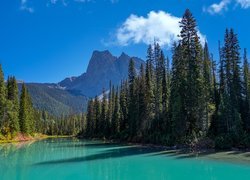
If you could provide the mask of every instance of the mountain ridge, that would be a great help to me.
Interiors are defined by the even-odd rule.
[[[135,67],[138,72],[141,64],[146,64],[142,59],[135,57],[131,57],[123,52],[117,57],[112,55],[109,50],[99,51],[95,50],[92,54],[86,72],[82,73],[81,75],[77,76],[68,77],[57,83],[27,83],[28,89],[31,95],[32,100],[35,107],[40,110],[45,110],[55,115],[61,115],[60,112],[63,112],[65,115],[73,113],[78,113],[86,111],[87,103],[89,98],[93,98],[95,96],[100,96],[103,90],[109,90],[109,85],[111,80],[113,85],[119,85],[122,80],[127,78],[128,74],[128,67],[130,59],[134,59],[135,63]],[[23,82],[20,82],[18,87],[22,87],[20,85]]]
[[[65,79],[58,83],[62,87],[63,87],[67,90],[77,91],[86,96],[91,97],[101,94],[103,88],[107,90],[109,88],[109,84],[110,80],[113,85],[118,85],[122,79],[126,79],[128,74],[128,65],[131,58],[135,60],[135,69],[139,70],[141,64],[146,64],[143,60],[137,57],[131,57],[123,52],[117,57],[112,55],[108,50],[100,51],[95,50],[92,54],[88,67],[86,72],[81,75],[77,77],[69,77]]]

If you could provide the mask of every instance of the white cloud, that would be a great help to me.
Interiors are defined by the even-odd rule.
[[[152,43],[156,39],[161,46],[165,46],[169,47],[172,46],[173,42],[179,40],[180,29],[179,24],[181,18],[172,15],[163,11],[156,12],[152,11],[148,13],[147,17],[139,16],[133,14],[128,17],[124,23],[118,29],[116,33],[116,40],[119,45],[125,46],[131,43],[137,44],[138,43],[143,43],[148,44]],[[200,40],[202,44],[205,42],[206,37],[198,31],[198,35],[200,36]]]
[[[244,9],[246,9],[250,7],[250,0],[236,0],[237,4],[238,4]]]
[[[28,1],[26,0],[21,0],[21,4],[20,9],[24,11],[26,11],[30,13],[33,13],[34,11],[34,9],[33,8],[28,6],[27,3],[28,5]]]
[[[207,8],[203,8],[203,11],[205,11],[211,14],[218,14],[224,12],[222,11],[227,11],[228,7],[228,6],[231,2],[231,0],[222,0],[221,2],[217,3],[215,3],[211,5]]]
[[[241,8],[244,9],[250,8],[250,0],[222,0],[218,3],[215,3],[211,5],[208,7],[204,7],[203,10],[205,12],[207,12],[214,15],[215,14],[223,14],[221,13],[228,10],[228,6],[233,3],[233,4],[238,5],[240,5]]]

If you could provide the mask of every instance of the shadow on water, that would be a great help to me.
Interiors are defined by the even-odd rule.
[[[51,165],[58,164],[73,163],[77,163],[93,161],[109,159],[115,158],[119,158],[138,155],[156,156],[167,157],[171,157],[177,159],[186,159],[206,157],[217,160],[244,161],[248,163],[250,162],[250,152],[234,151],[218,151],[210,150],[212,151],[207,150],[200,152],[193,152],[188,149],[178,150],[165,150],[162,148],[152,148],[145,146],[124,144],[108,142],[98,142],[78,141],[75,143],[67,144],[63,142],[69,142],[67,141],[62,141],[63,143],[55,147],[62,148],[80,148],[101,149],[100,153],[83,156],[71,158],[64,158],[56,160],[52,160],[44,161],[33,164],[34,165]]]
[[[82,157],[70,158],[66,159],[56,160],[46,161],[34,164],[35,165],[50,165],[54,164],[73,163],[86,162],[91,161],[108,159],[115,158],[119,158],[128,156],[141,155],[145,154],[158,152],[160,151],[159,149],[149,148],[138,146],[125,146],[125,147],[117,149],[113,149],[105,150],[102,152],[98,154],[90,155]]]

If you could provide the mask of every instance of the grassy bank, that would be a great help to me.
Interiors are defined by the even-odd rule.
[[[31,141],[44,139],[49,138],[64,138],[73,137],[75,136],[63,135],[52,135],[54,136],[47,135],[36,133],[35,134],[31,136],[32,135],[27,135],[19,133],[18,134],[11,138],[9,137],[0,136],[0,144],[3,143],[10,143],[26,141]]]

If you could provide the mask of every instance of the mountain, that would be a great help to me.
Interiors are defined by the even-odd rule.
[[[72,77],[66,78],[62,81],[58,83],[27,83],[27,86],[32,98],[33,103],[36,108],[41,110],[45,110],[55,115],[67,114],[74,113],[85,112],[86,110],[88,99],[101,94],[104,87],[108,92],[110,81],[111,81],[113,85],[119,85],[122,80],[127,78],[128,74],[128,67],[130,59],[133,58],[135,65],[136,70],[139,71],[140,65],[145,63],[143,60],[136,57],[131,57],[124,53],[123,53],[118,57],[113,56],[110,52],[106,50],[107,51],[94,51],[88,65],[86,72],[81,75],[77,77]]]
[[[104,87],[108,91],[110,80],[113,85],[119,85],[122,79],[126,79],[128,75],[128,68],[129,62],[131,58],[135,61],[135,67],[139,72],[140,65],[146,63],[141,59],[135,57],[131,57],[124,53],[123,53],[118,57],[113,56],[110,52],[106,50],[107,51],[94,51],[88,65],[87,71],[78,77],[67,78],[60,82],[59,83],[60,86],[73,93],[82,94],[88,97],[93,97],[102,93]]]

